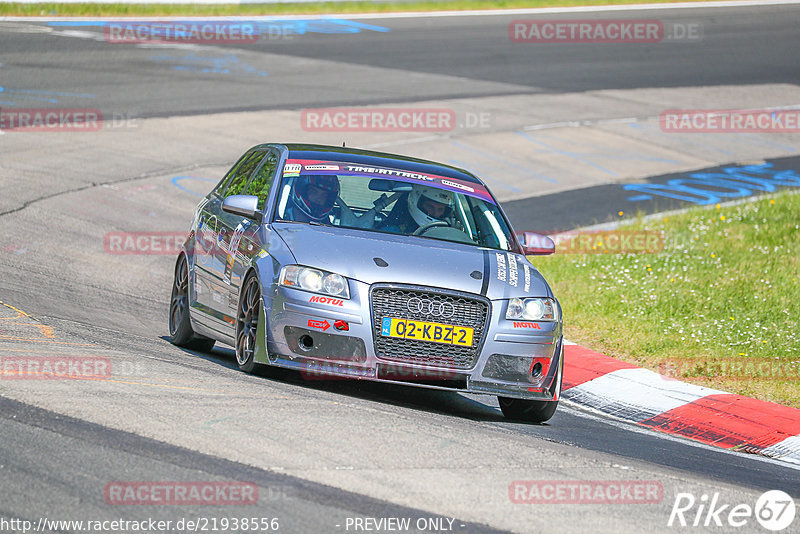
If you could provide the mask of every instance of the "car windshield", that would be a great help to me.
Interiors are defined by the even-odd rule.
[[[370,231],[444,240],[509,251],[514,244],[510,230],[491,195],[483,185],[469,181],[389,168],[379,168],[340,162],[324,162],[289,159],[284,167],[276,213],[276,220],[311,223]]]

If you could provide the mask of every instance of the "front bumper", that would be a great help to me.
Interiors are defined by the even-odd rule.
[[[379,357],[376,343],[377,331],[370,295],[371,286],[351,281],[351,299],[345,300],[320,298],[311,293],[291,288],[277,287],[270,302],[264,302],[267,313],[267,360],[260,362],[301,371],[305,378],[322,380],[341,379],[366,380],[533,400],[558,401],[563,363],[563,340],[561,322],[524,323],[506,320],[504,301],[487,301],[488,312],[473,360],[454,360],[451,365],[439,357],[426,361],[423,353],[409,361]],[[430,342],[419,342],[436,349],[441,354],[442,344]],[[462,296],[456,292],[422,288],[444,294]]]

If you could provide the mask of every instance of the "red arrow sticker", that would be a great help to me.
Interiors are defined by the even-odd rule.
[[[326,321],[328,320],[321,320],[323,321],[317,320],[309,319],[307,325],[312,328],[319,328],[323,330],[324,331],[328,329],[331,325]]]

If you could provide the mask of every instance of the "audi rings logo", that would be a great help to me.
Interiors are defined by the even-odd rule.
[[[407,310],[413,314],[420,314],[443,318],[451,318],[455,313],[455,308],[453,304],[446,302],[424,298],[412,297],[407,301]]]

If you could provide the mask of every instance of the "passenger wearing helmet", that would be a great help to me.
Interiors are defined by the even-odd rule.
[[[446,221],[452,215],[453,196],[450,191],[422,185],[414,185],[412,191],[408,193],[406,202],[398,202],[381,229],[386,231],[408,235],[423,226],[439,221]]]
[[[284,214],[283,219],[302,222],[313,222],[330,223],[329,217],[339,194],[340,186],[338,178],[332,175],[301,175],[295,179]]]

